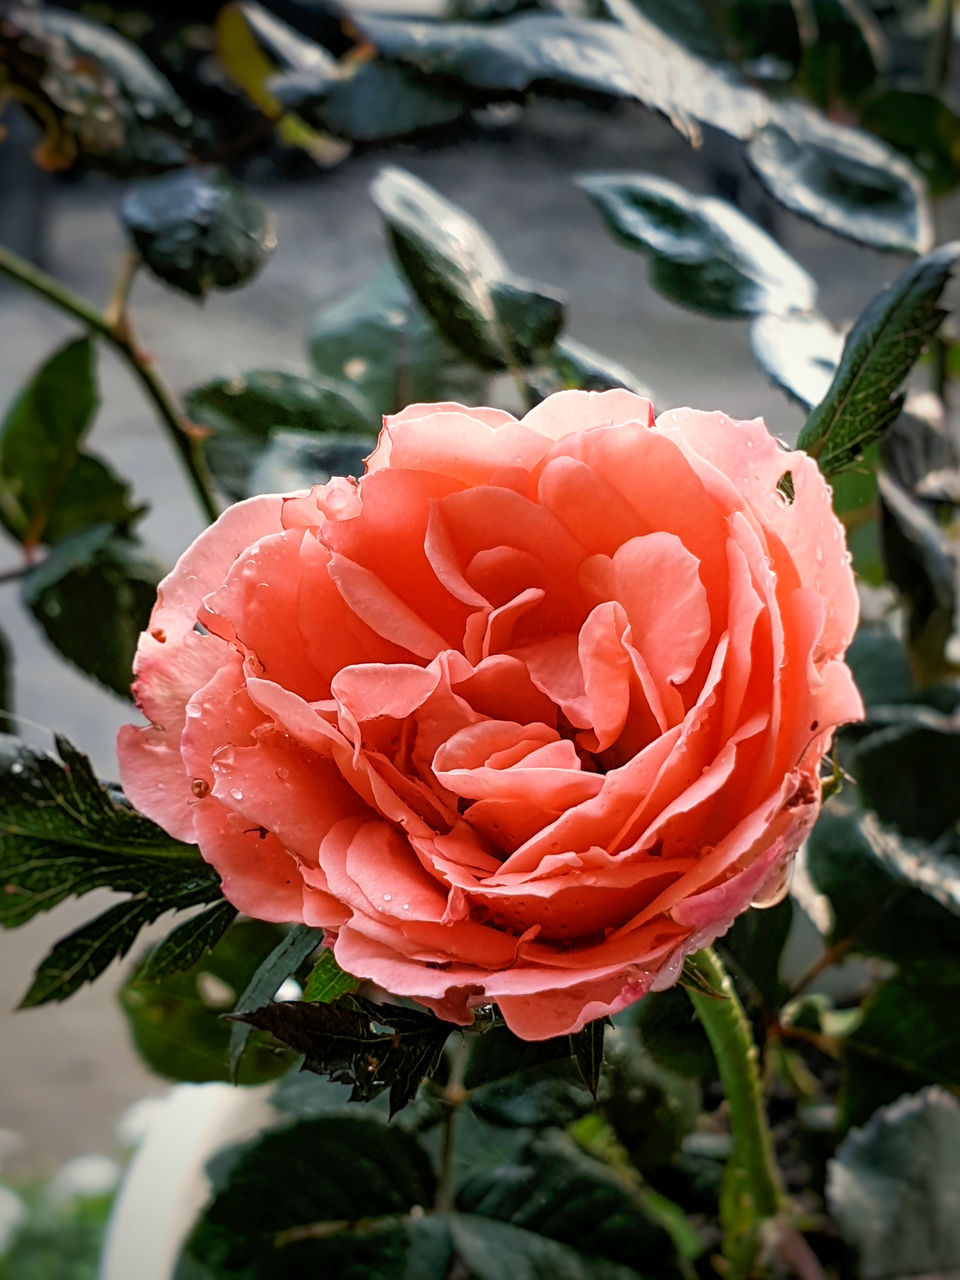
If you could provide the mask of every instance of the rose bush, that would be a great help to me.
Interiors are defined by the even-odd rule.
[[[124,789],[135,805],[178,838],[195,842],[221,875],[225,897],[250,916],[322,926],[342,968],[463,1024],[477,1004],[495,1002],[516,1034],[533,1040],[571,1031],[677,979],[684,956],[714,940],[752,902],[775,897],[820,806],[819,765],[837,725],[862,713],[843,654],[856,626],[857,599],[841,528],[816,463],[775,443],[762,423],[684,409],[654,417],[650,403],[625,391],[557,393],[518,421],[504,411],[418,404],[388,420],[362,480],[336,478],[303,494],[258,497],[231,508],[191,546],[165,581],[137,656],[135,694],[152,726],[122,729],[118,743]]]

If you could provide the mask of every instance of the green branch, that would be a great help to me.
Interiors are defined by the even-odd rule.
[[[85,300],[4,246],[0,245],[0,272],[30,289],[104,338],[127,363],[155,410],[182,462],[204,515],[212,522],[220,513],[211,491],[198,442],[191,433],[186,419],[175,398],[153,366],[149,358],[138,346],[126,315],[115,323]]]

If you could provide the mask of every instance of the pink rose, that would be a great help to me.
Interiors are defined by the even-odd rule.
[[[516,1034],[534,1040],[572,1031],[676,980],[684,956],[718,937],[751,902],[774,896],[819,809],[819,768],[836,726],[863,713],[844,655],[856,625],[857,599],[841,528],[819,469],[806,455],[782,450],[760,422],[683,409],[654,418],[650,403],[624,391],[557,393],[518,421],[506,412],[448,404],[412,406],[388,421],[361,481],[337,478],[306,493],[255,498],[231,508],[191,546],[165,581],[137,655],[135,693],[152,726],[123,728],[118,744],[124,788],[133,802],[177,838],[195,842],[221,875],[226,898],[250,916],[322,927],[343,969],[465,1024],[474,1005],[495,1002]],[[793,500],[777,488],[789,470]]]

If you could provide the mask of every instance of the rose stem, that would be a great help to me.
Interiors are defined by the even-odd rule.
[[[115,309],[115,318],[102,313],[82,298],[4,246],[0,245],[0,272],[29,288],[103,337],[127,363],[154,407],[184,466],[200,506],[208,520],[214,521],[220,513],[210,489],[198,441],[190,432],[186,417],[173,395],[153,366],[149,356],[138,347],[125,306]]]
[[[745,1011],[717,954],[711,949],[703,949],[691,959],[707,989],[686,988],[714,1052],[726,1098],[734,1144],[728,1171],[743,1178],[743,1193],[736,1210],[736,1239],[727,1239],[728,1251],[750,1269],[763,1220],[774,1218],[783,1207],[784,1195],[780,1175],[775,1161],[771,1134],[768,1126],[758,1065],[758,1052]]]
[[[453,1206],[454,1162],[454,1141],[456,1121],[460,1109],[468,1094],[463,1082],[472,1047],[470,1032],[461,1032],[449,1051],[450,1067],[448,1081],[443,1090],[443,1100],[446,1104],[440,1174],[436,1190],[435,1209],[439,1212],[449,1212]]]

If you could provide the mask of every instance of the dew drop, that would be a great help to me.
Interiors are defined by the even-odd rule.
[[[408,903],[403,903],[401,908],[405,911],[409,911],[410,909],[410,904]]]
[[[238,787],[230,788],[230,794],[232,798],[239,801],[243,798],[243,793],[242,789]]]
[[[388,902],[392,901],[392,895],[386,892],[383,896],[383,901]]]
[[[198,798],[203,798],[208,795],[210,791],[210,787],[206,780],[202,778],[193,778],[191,785],[191,790],[194,796]]]
[[[289,778],[289,769],[284,766],[277,767],[276,774],[277,778],[281,780],[285,780]]]

